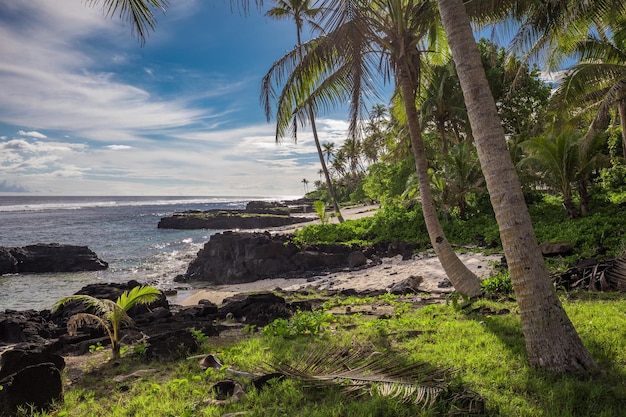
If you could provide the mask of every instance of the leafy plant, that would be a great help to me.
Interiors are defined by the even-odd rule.
[[[102,346],[101,342],[97,342],[96,344],[93,344],[89,346],[89,352],[91,353],[95,353],[95,352],[104,350],[104,346]]]
[[[263,330],[264,334],[272,336],[279,336],[285,338],[292,338],[303,335],[315,335],[320,333],[324,327],[334,320],[333,315],[322,310],[315,311],[297,311],[291,319],[277,319],[268,325]]]
[[[313,204],[313,206],[319,218],[322,225],[325,225],[329,223],[329,217],[326,212],[326,205],[323,201],[319,200],[316,200]]]
[[[75,334],[77,330],[86,324],[95,324],[105,329],[110,339],[113,358],[119,358],[121,345],[119,335],[121,325],[129,325],[133,321],[127,313],[133,306],[140,304],[149,304],[157,300],[161,295],[161,291],[154,287],[148,286],[137,286],[130,290],[122,293],[115,302],[107,299],[100,299],[87,295],[74,295],[61,298],[54,306],[53,311],[56,311],[64,305],[72,301],[77,301],[95,310],[95,314],[83,312],[74,315],[67,321],[67,326],[69,334]]]
[[[497,274],[497,275],[487,278],[483,280],[481,285],[483,292],[487,294],[500,295],[508,295],[513,293],[513,288],[512,284],[508,270]]]
[[[196,341],[198,345],[201,345],[208,341],[209,337],[207,335],[206,336],[202,330],[198,330],[191,328],[190,327],[189,331],[192,335]]]

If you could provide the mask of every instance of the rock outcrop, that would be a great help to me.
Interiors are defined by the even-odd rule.
[[[46,244],[40,243],[21,247],[0,247],[0,275],[14,273],[31,273],[64,272],[96,271],[103,270],[108,268],[108,263],[98,258],[96,254],[86,246],[77,246],[54,243]]]
[[[171,216],[162,218],[158,224],[158,228],[165,229],[211,229],[215,230],[238,229],[263,229],[283,226],[306,222],[313,220],[315,216],[292,216],[291,213],[314,213],[310,202],[298,201],[291,205],[279,202],[250,201],[244,210],[224,210],[190,211],[175,213]]]
[[[318,270],[334,270],[354,266],[363,267],[366,262],[364,254],[356,255],[354,249],[343,245],[317,245],[300,248],[291,242],[288,237],[266,233],[224,232],[212,236],[189,266],[185,275],[177,279],[181,281],[191,280],[208,282],[219,285],[252,282],[262,279],[292,275],[297,272],[301,277],[311,275]]]

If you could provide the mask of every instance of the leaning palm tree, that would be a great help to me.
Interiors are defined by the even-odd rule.
[[[439,9],[463,92],[471,126],[483,172],[500,232],[501,239],[520,311],[521,321],[529,362],[533,367],[562,372],[596,371],[597,367],[566,314],[550,280],[549,273],[539,248],[517,174],[506,145],[505,136],[487,80],[463,0],[438,0]]]
[[[130,290],[122,293],[115,302],[107,299],[100,299],[87,295],[74,295],[61,298],[54,306],[53,311],[57,310],[67,303],[74,301],[78,301],[86,306],[94,309],[94,313],[90,313],[84,312],[73,315],[67,322],[67,327],[70,334],[74,333],[85,324],[95,324],[101,327],[105,330],[111,341],[112,355],[114,359],[119,358],[121,345],[119,335],[121,326],[131,324],[132,320],[127,313],[134,306],[140,304],[149,304],[159,299],[162,294],[159,289],[149,286],[137,286]]]
[[[379,79],[381,74],[387,80],[393,75],[404,107],[420,185],[420,195],[427,228],[431,242],[450,280],[457,291],[470,296],[481,294],[480,280],[459,259],[446,239],[439,221],[430,188],[428,168],[416,104],[416,95],[420,80],[422,60],[422,52],[425,48],[437,50],[441,39],[437,37],[436,12],[429,0],[348,0],[328,2],[329,7],[325,10],[326,33],[306,43],[277,61],[263,81],[265,101],[273,95],[273,82],[283,86],[277,105],[277,117],[279,128],[287,129],[286,121],[297,115],[307,112],[309,108],[330,107],[343,103],[347,99],[350,103],[350,133],[355,136],[363,112],[366,108],[365,96],[375,95],[376,87],[373,80]]]
[[[267,11],[266,16],[278,19],[288,19],[293,18],[296,25],[297,43],[298,47],[302,44],[301,35],[304,24],[307,23],[316,28],[318,27],[314,19],[323,9],[314,7],[311,0],[276,0],[276,6]],[[343,223],[343,218],[340,211],[331,177],[324,159],[324,155],[318,135],[313,111],[309,108],[308,117],[321,166],[325,177],[326,183],[332,203],[339,221]],[[293,122],[293,137],[295,142],[297,135],[297,121],[294,117]],[[265,102],[265,108],[268,121],[270,120],[271,110],[268,102]],[[280,140],[281,136],[278,132],[275,140]]]

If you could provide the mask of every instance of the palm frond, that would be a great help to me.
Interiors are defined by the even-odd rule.
[[[313,386],[321,386],[334,385],[350,393],[362,394],[366,393],[383,395],[398,399],[404,402],[410,402],[428,407],[433,405],[442,393],[446,392],[453,373],[450,369],[438,369],[424,363],[406,363],[399,361],[391,355],[375,352],[369,352],[357,349],[340,349],[330,350],[321,348],[312,352],[293,365],[283,362],[271,367],[276,371]]]
[[[142,44],[145,43],[149,29],[153,30],[156,26],[156,18],[153,10],[159,10],[164,13],[169,4],[169,0],[102,0],[104,3],[103,8],[107,17],[112,17],[117,14],[123,20],[127,20],[132,26],[132,33],[136,34]],[[91,6],[101,3],[101,0],[91,0],[87,0],[87,4]]]
[[[142,286],[137,286],[128,291],[124,291],[118,298],[116,304],[124,310],[127,311],[137,304],[149,304],[159,299],[162,293],[159,289],[151,286],[144,285]]]
[[[615,288],[620,291],[626,291],[626,256],[616,259],[611,267],[606,270],[605,274],[606,278],[611,284]]]
[[[84,325],[95,324],[103,328],[110,334],[110,327],[108,322],[102,318],[93,314],[85,313],[74,314],[68,321],[67,324],[68,333],[72,336],[76,334],[77,330],[84,326]]]

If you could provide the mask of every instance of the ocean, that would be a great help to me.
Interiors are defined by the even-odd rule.
[[[72,294],[84,286],[93,283],[126,282],[132,279],[166,289],[176,288],[178,284],[173,281],[174,276],[185,272],[188,265],[202,246],[218,230],[166,230],[157,228],[160,218],[184,210],[241,209],[253,198],[213,197],[64,197],[0,196],[0,247],[19,247],[39,243],[56,243],[87,246],[110,265],[107,270],[95,272],[32,274],[12,274],[0,276],[0,311],[7,309],[21,310],[50,308],[60,297]]]

